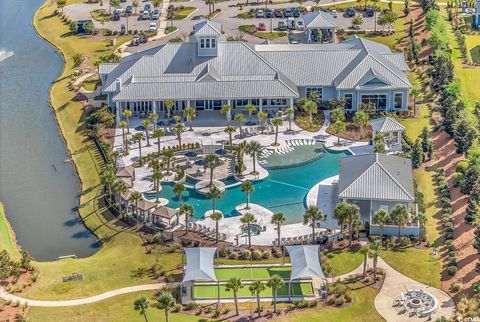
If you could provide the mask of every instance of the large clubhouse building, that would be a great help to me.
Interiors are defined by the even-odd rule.
[[[274,112],[293,105],[296,99],[307,96],[310,92],[319,92],[322,101],[345,98],[347,110],[356,111],[362,102],[374,103],[378,111],[398,111],[407,109],[410,84],[406,74],[408,67],[402,53],[392,53],[387,46],[356,37],[340,43],[324,44],[266,44],[254,45],[236,41],[227,41],[220,24],[210,21],[205,21],[195,25],[188,43],[169,43],[123,58],[120,63],[100,64],[99,69],[103,93],[108,95],[108,103],[119,119],[123,110],[128,109],[137,115],[147,115],[152,112],[161,113],[165,111],[164,101],[171,100],[175,102],[172,112],[178,112],[190,106],[207,111],[220,110],[225,103],[233,107],[233,112],[244,109],[247,104],[255,105],[258,111]]]

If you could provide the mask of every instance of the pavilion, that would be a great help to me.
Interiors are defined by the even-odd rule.
[[[151,215],[152,217],[152,225],[156,227],[160,225],[162,225],[169,229],[178,224],[178,218],[179,210],[177,209],[172,208],[164,206],[160,206],[153,211]],[[177,219],[172,222],[172,218],[175,218],[173,217],[177,217]]]
[[[385,138],[385,147],[387,152],[389,151],[393,152],[402,151],[402,133],[406,130],[404,126],[394,119],[389,117],[382,117],[369,122],[372,128],[372,138],[375,138],[375,135],[378,133],[382,134]]]
[[[184,291],[183,284],[188,282],[203,281],[216,282],[218,287],[218,303],[220,300],[220,285],[215,274],[214,267],[214,258],[216,251],[216,247],[195,247],[193,248],[184,248],[186,256],[186,266],[184,269],[184,276],[181,283],[182,301],[184,305],[184,295],[186,295],[186,299],[192,299],[192,296],[188,296],[188,294],[193,294],[193,282],[190,287]]]

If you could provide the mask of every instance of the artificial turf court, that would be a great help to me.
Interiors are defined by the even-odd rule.
[[[266,280],[270,279],[274,275],[278,275],[284,279],[288,279],[290,277],[291,267],[289,266],[281,267],[277,266],[269,267],[250,267],[246,267],[224,268],[216,268],[215,273],[217,280],[221,281],[225,281],[233,277],[239,278],[243,280]]]
[[[195,299],[214,299],[218,298],[218,285],[195,285],[193,294]],[[292,282],[291,287],[291,296],[314,296],[312,282]],[[238,298],[252,298],[252,295],[248,288],[249,286],[248,284],[243,286],[238,292]],[[227,291],[224,285],[220,285],[220,298],[233,298],[233,291]],[[277,296],[288,296],[288,283],[285,283],[283,287],[277,291]],[[266,287],[266,289],[260,293],[260,297],[273,297],[273,294],[270,288]]]

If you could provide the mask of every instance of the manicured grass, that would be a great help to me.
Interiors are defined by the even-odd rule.
[[[86,80],[82,83],[82,87],[86,90],[90,92],[92,92],[96,90],[98,86],[102,85],[101,84],[100,80],[95,76]]]
[[[184,8],[177,7],[175,10],[174,17],[173,15],[173,20],[182,20],[186,18],[192,13],[198,9],[194,7],[182,7]]]
[[[238,28],[240,31],[251,34],[255,33],[257,31],[257,27],[255,25],[251,24],[249,25],[240,25]]]
[[[466,43],[468,52],[470,56],[471,61],[476,64],[480,64],[480,35],[466,35]]]
[[[171,33],[177,30],[178,28],[174,26],[172,27],[173,26],[168,26],[167,28],[166,26],[165,33],[167,34]]]
[[[215,272],[217,279],[222,281],[227,280],[232,277],[236,277],[240,278],[244,280],[254,280],[259,279],[264,280],[268,279],[273,275],[279,275],[283,278],[288,278],[290,275],[291,267],[255,267],[253,268],[245,267],[243,268],[219,268],[215,269]]]
[[[218,285],[195,285],[194,288],[194,297],[197,299],[207,299],[218,298]],[[291,295],[313,295],[313,287],[311,282],[306,282],[302,283],[291,283]],[[252,297],[252,295],[248,288],[250,286],[246,283],[243,288],[238,291],[238,297],[248,298]],[[220,298],[233,298],[233,291],[227,291],[225,285],[220,285]],[[278,296],[288,296],[288,283],[285,283],[283,287],[278,290]],[[265,290],[260,293],[260,297],[272,297],[273,295],[271,288],[266,287]]]
[[[90,13],[93,19],[94,19],[101,22],[101,21],[108,22],[111,20],[111,16],[108,14],[107,10],[103,9],[97,9],[90,12]]]
[[[12,259],[17,260],[20,258],[19,250],[15,242],[15,238],[13,230],[8,221],[6,217],[5,210],[3,205],[0,201],[0,250],[5,249],[8,253]]]
[[[263,32],[259,31],[252,34],[255,36],[262,39],[266,39],[271,40],[287,36],[287,33],[285,32],[271,32],[267,31]]]
[[[411,117],[406,119],[398,119],[402,125],[406,127],[406,134],[414,143],[421,133],[423,128],[427,125],[427,128],[431,128],[429,117],[430,113],[428,107],[424,104],[417,104],[417,117],[415,118]]]
[[[241,12],[243,13],[239,13],[237,16],[237,18],[245,19],[249,19],[254,17],[252,16],[251,16],[249,12]]]
[[[342,275],[350,272],[357,268],[363,261],[363,255],[359,251],[355,251],[348,249],[344,249],[346,250],[331,252],[327,253],[326,255],[333,269],[336,276]]]
[[[442,266],[442,258],[430,256],[431,249],[426,249],[422,250],[410,247],[405,249],[395,250],[386,250],[382,251],[381,257],[392,267],[401,273],[419,282],[439,288],[441,287],[440,277]]]
[[[281,322],[342,322],[375,322],[386,321],[376,312],[374,305],[374,300],[379,291],[379,290],[357,283],[353,284],[349,284],[352,290],[352,304],[345,307],[339,307],[323,306],[312,308],[314,309],[303,310],[280,317],[274,320]]]

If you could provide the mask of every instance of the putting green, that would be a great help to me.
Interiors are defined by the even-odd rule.
[[[214,299],[218,298],[218,285],[194,285],[194,299]],[[311,282],[304,282],[300,283],[291,283],[291,296],[298,296],[302,295],[306,296],[310,295],[314,295],[313,291],[313,287]],[[244,285],[244,287],[239,290],[238,295],[239,298],[250,298],[253,296],[248,289],[249,285]],[[220,294],[221,298],[233,298],[233,291],[227,291],[224,285],[220,285]],[[288,296],[288,282],[277,292],[278,296]],[[260,295],[262,297],[272,297],[273,295],[272,290],[267,287]]]
[[[252,267],[254,268],[246,267],[239,268],[219,268],[215,269],[216,278],[220,281],[225,281],[233,277],[241,278],[243,280],[258,280],[256,279],[266,280],[270,279],[274,275],[278,275],[285,279],[289,278],[291,269],[290,267]]]

